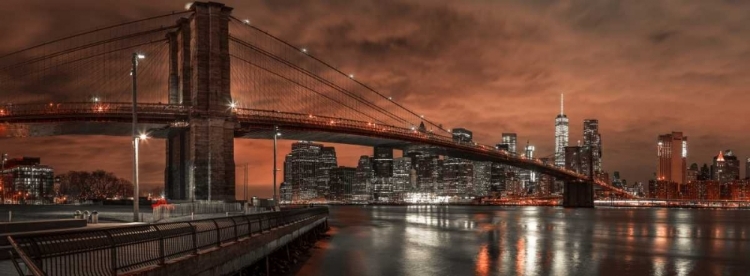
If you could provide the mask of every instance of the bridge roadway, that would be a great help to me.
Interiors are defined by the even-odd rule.
[[[285,139],[306,140],[367,146],[386,146],[403,150],[411,146],[419,146],[432,153],[478,161],[490,161],[539,172],[566,181],[588,181],[585,175],[548,165],[537,159],[531,159],[509,153],[490,146],[474,143],[456,143],[449,137],[430,132],[419,131],[414,127],[406,127],[383,125],[367,122],[316,115],[252,109],[237,108],[231,110],[236,121],[235,137],[254,139],[271,139],[275,125],[283,129]],[[0,106],[0,137],[27,137],[65,135],[108,135],[127,136],[131,135],[132,103],[101,103],[59,103],[12,105]],[[166,137],[166,131],[171,127],[188,127],[187,118],[196,115],[194,111],[184,106],[163,104],[138,104],[139,126],[148,130],[150,136],[160,138]],[[620,196],[630,198],[635,198],[625,191],[600,181],[595,181],[596,185],[611,191]],[[227,107],[227,113],[232,108]]]

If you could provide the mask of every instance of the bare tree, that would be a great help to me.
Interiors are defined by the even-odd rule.
[[[81,171],[73,171],[60,175],[60,181],[56,191],[57,196],[66,196],[74,200],[79,200],[102,199],[120,197],[132,197],[133,189],[131,182],[121,178],[116,177],[112,172],[108,172],[101,170],[91,172]]]

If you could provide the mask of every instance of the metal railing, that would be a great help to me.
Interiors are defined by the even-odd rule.
[[[160,205],[152,208],[152,220],[157,221],[170,218],[204,214],[223,214],[227,213],[232,214],[243,213],[245,212],[243,203],[230,203],[218,201],[211,202],[205,201],[198,201],[194,202],[190,202]]]
[[[128,102],[65,102],[63,103],[33,104],[0,104],[0,116],[17,116],[30,115],[53,114],[75,114],[82,113],[86,114],[93,113],[115,113],[132,114],[132,103]],[[190,108],[184,105],[151,103],[138,103],[138,112],[171,114],[180,113],[186,113]]]
[[[155,265],[162,265],[171,260],[197,254],[201,251],[218,247],[226,243],[239,241],[278,227],[328,214],[328,207],[313,207],[315,208],[294,209],[277,212],[219,218],[182,222],[140,225],[114,228],[77,231],[63,231],[50,234],[36,234],[9,236],[8,239],[16,255],[23,261],[33,275],[115,275],[132,271]]]

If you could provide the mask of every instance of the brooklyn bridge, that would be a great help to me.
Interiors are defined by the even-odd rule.
[[[63,135],[100,135],[135,136],[130,127],[136,116],[138,133],[166,140],[165,192],[169,199],[204,199],[233,200],[235,195],[234,139],[273,139],[276,127],[284,129],[284,139],[307,140],[407,150],[414,147],[439,155],[499,163],[548,175],[565,183],[563,201],[566,206],[589,206],[593,204],[593,187],[598,186],[620,197],[634,197],[621,189],[582,174],[486,145],[452,140],[450,129],[401,104],[391,96],[380,92],[311,54],[304,48],[297,47],[264,31],[244,20],[233,17],[231,8],[219,3],[196,2],[189,9],[88,31],[26,48],[0,57],[0,137],[16,138]],[[137,94],[131,92],[137,78]]]

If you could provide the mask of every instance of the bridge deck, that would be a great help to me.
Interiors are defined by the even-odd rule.
[[[269,139],[273,135],[272,130],[277,126],[284,130],[286,138],[374,146],[389,146],[402,149],[410,145],[424,145],[435,146],[427,150],[437,154],[463,158],[478,161],[490,161],[539,172],[566,181],[589,181],[587,176],[544,163],[540,160],[515,155],[493,147],[476,143],[460,143],[445,135],[427,130],[420,130],[414,127],[385,125],[362,121],[309,114],[240,108],[234,108],[222,114],[214,114],[228,117],[236,122],[235,136],[243,138]],[[129,103],[59,103],[47,105],[22,105],[2,108],[0,115],[0,137],[15,137],[102,133],[114,135],[130,135],[130,127],[128,123],[133,109]],[[180,105],[158,104],[143,104],[138,107],[139,118],[146,123],[141,126],[154,137],[164,137],[169,127],[190,127],[184,118],[207,115]],[[594,184],[612,191],[616,194],[628,198],[635,197],[621,189],[597,180]],[[79,127],[74,123],[83,123]]]

